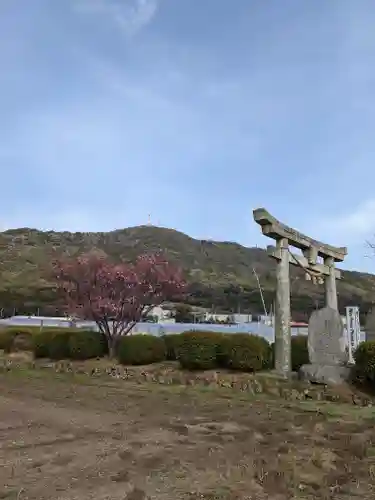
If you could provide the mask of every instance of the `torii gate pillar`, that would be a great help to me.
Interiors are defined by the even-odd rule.
[[[278,252],[276,277],[277,281],[275,308],[275,368],[278,373],[290,372],[291,368],[291,354],[290,303],[290,287],[289,264],[289,247],[287,238],[283,238],[277,241],[277,250]]]

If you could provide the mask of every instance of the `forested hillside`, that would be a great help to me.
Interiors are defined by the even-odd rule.
[[[38,308],[46,313],[56,311],[57,303],[50,275],[50,263],[52,258],[65,252],[77,254],[96,248],[100,249],[114,260],[133,260],[139,253],[161,251],[171,260],[183,267],[191,287],[191,293],[186,302],[227,312],[235,311],[262,313],[262,308],[253,267],[259,276],[268,308],[274,300],[275,286],[275,263],[261,248],[247,248],[233,242],[219,242],[194,239],[178,231],[150,226],[140,226],[103,233],[43,232],[35,229],[23,228],[0,233],[0,306],[5,311],[16,309],[18,313],[33,313]],[[342,280],[338,282],[338,287],[340,310],[347,305],[359,305],[364,313],[374,298],[375,276],[363,273],[344,271]],[[302,318],[323,301],[324,287],[305,280],[302,271],[292,265],[292,307],[294,318]]]

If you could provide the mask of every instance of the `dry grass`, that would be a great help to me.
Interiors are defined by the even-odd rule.
[[[374,409],[328,403],[293,403],[260,395],[256,397],[208,388],[149,385],[136,385],[126,382],[39,371],[16,370],[0,375],[0,486],[0,499],[51,499],[143,500],[147,498],[168,500],[321,499],[373,499],[375,492],[375,413]]]

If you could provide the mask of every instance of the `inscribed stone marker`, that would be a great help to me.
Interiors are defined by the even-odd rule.
[[[346,347],[346,340],[344,326],[340,315],[337,310],[328,307],[312,312],[309,322],[308,333],[308,346],[310,363],[321,365],[339,365],[348,362],[348,353]]]

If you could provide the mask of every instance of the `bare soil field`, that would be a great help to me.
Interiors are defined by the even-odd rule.
[[[150,499],[177,500],[221,500],[268,499],[275,500],[308,499],[352,499],[373,500],[375,496],[375,409],[333,403],[291,402],[263,395],[255,396],[208,388],[165,386],[150,384],[137,385],[119,380],[101,380],[79,375],[59,374],[34,370],[14,370],[0,375],[0,499],[71,500],[141,500]]]

